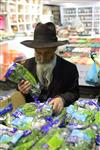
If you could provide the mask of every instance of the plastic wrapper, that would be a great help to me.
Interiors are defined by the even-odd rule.
[[[13,82],[18,84],[22,79],[25,80],[29,81],[32,87],[31,91],[29,92],[32,94],[36,96],[38,96],[40,93],[41,92],[39,86],[34,77],[24,66],[18,63],[13,63],[12,66],[11,65],[6,73],[5,77]]]
[[[8,144],[0,144],[0,149],[3,150],[8,150],[10,147],[10,145]]]
[[[97,135],[96,138],[96,143],[99,147],[100,145],[100,135]]]
[[[10,103],[4,108],[0,108],[0,115],[4,115],[9,112],[12,111],[13,107],[14,106]]]
[[[10,120],[10,117],[9,117],[13,109],[13,107],[12,103],[6,103],[8,104],[4,107],[0,108],[0,123],[3,123],[10,122],[9,118]]]
[[[66,108],[63,108],[63,110],[61,112],[58,116],[54,116],[53,119],[55,120],[59,120],[58,127],[61,128],[65,127],[67,123],[68,122],[64,120],[66,120]]]
[[[72,128],[72,127],[75,128],[85,128],[89,126],[93,123],[95,115],[97,111],[98,110],[93,110],[95,111],[81,107],[84,105],[83,104],[82,102],[81,106],[80,108],[75,102],[75,105],[70,105],[70,106],[66,108],[67,114],[66,121],[68,121],[68,126]],[[71,123],[71,127],[70,125]]]
[[[51,105],[47,103],[43,103],[45,104],[40,104],[36,111],[38,118],[41,117],[52,116],[53,110],[53,109],[52,105]]]
[[[47,133],[49,134],[47,134],[36,143],[34,147],[33,146],[31,150],[55,150],[60,149],[60,148],[64,143],[64,137],[67,136],[67,132],[64,132],[64,129],[61,129],[53,128]]]
[[[36,110],[38,107],[39,106],[35,103],[25,103],[25,104],[19,107],[12,115],[16,117],[20,117],[21,114],[28,116],[35,116],[36,114]]]
[[[15,145],[18,141],[23,135],[23,132],[18,130],[15,128],[7,127],[3,125],[0,125],[0,146],[2,144],[6,144]]]
[[[34,117],[32,116],[26,116],[19,108],[14,112],[13,111],[12,115],[7,115],[5,123],[6,123],[6,125],[15,127],[21,130],[32,129],[32,123],[34,119]]]
[[[19,107],[12,115],[16,117],[20,117],[20,114],[22,116],[23,115],[27,116],[31,116],[39,118],[43,117],[52,116],[53,110],[52,105],[50,105],[46,102],[47,103],[41,103],[39,104],[35,103],[31,102],[33,103],[27,103]]]
[[[32,140],[31,140],[27,142],[15,147],[16,148],[12,148],[12,150],[28,150],[34,145],[34,141]]]
[[[93,110],[94,112],[98,110],[99,109],[99,105],[97,104],[97,100],[93,99],[89,100],[91,99],[78,99],[80,100],[76,101],[74,105],[78,105],[76,106],[85,108],[89,110]]]
[[[22,150],[20,149],[24,150],[23,149],[25,150],[30,149],[38,140],[39,142],[39,139],[44,135],[38,130],[33,130],[30,134],[21,138],[20,141],[19,140],[15,148],[12,149],[17,150]]]
[[[10,146],[10,150],[29,150],[27,149],[34,150],[80,150],[78,149],[84,150],[88,150],[92,149],[94,143],[98,142],[99,140],[99,134],[100,114],[98,106],[96,101],[92,100],[79,100],[74,103],[74,104],[67,107],[62,110],[61,114],[57,116],[53,116],[52,113],[52,106],[48,104],[48,100],[47,102],[42,104],[42,103],[37,104],[37,103],[27,103],[19,107],[16,111],[11,114],[7,113],[6,121],[7,119],[6,125],[12,126],[12,128],[4,129],[3,130],[3,137],[6,141],[1,143],[3,147],[6,143],[6,146]],[[19,128],[23,134],[20,137],[19,134],[15,136],[15,143],[13,138],[12,142],[8,142],[8,136],[17,133],[15,134],[19,133]],[[1,140],[3,141],[2,137]],[[2,129],[1,126],[0,129]]]
[[[8,132],[15,133],[17,130],[17,128],[14,128],[8,127],[4,125],[0,124],[0,130],[3,134],[3,132]]]
[[[93,120],[93,125],[96,125],[97,127],[97,129],[98,127],[100,131],[100,111],[98,111],[95,115],[94,122]]]
[[[45,133],[49,132],[49,131],[51,128],[56,126],[57,127],[59,123],[59,122],[58,118],[57,120],[53,120],[45,125],[42,126],[41,129],[42,132]]]
[[[20,117],[21,118],[16,118],[12,120],[11,124],[19,129],[25,130],[26,129],[32,129],[32,123],[34,119],[35,118],[31,117],[23,116],[22,118]]]
[[[88,150],[92,149],[93,145],[95,141],[95,131],[94,131],[90,128],[86,128],[88,129],[80,130],[76,129],[72,130],[71,134],[70,135],[66,140],[66,146],[70,147],[68,148],[74,150],[78,150],[80,148],[82,150]]]
[[[12,114],[9,118],[8,122],[7,120],[6,123],[7,125],[11,125],[18,128],[19,129],[23,130],[28,129],[32,129],[30,130],[36,129],[40,130],[42,126],[48,123],[51,117],[50,117],[52,114],[52,106],[48,104],[44,104],[46,103],[39,105],[35,103],[28,103],[26,104],[25,104],[21,106],[14,112]]]

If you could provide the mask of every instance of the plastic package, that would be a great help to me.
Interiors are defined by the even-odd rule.
[[[29,81],[32,87],[30,91],[30,95],[31,93],[32,95],[37,97],[40,93],[41,92],[39,86],[39,85],[36,81],[33,75],[22,65],[18,63],[13,63],[12,66],[11,65],[5,75],[5,79],[6,78],[12,81],[13,82],[18,84],[22,79],[25,80]]]

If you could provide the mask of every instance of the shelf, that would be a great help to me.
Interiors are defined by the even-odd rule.
[[[80,15],[85,16],[83,15],[88,16],[89,15],[90,16],[91,15],[92,17],[92,13],[78,13],[79,17]]]
[[[80,20],[83,22],[92,22],[92,20]]]
[[[14,1],[9,0],[4,3],[0,2],[0,11],[1,15],[6,15],[6,21],[8,22],[6,22],[8,31],[15,32],[13,33],[22,32],[22,30],[25,32],[33,30],[33,24],[34,24],[39,21],[40,16],[42,13],[42,4],[33,4],[33,1],[32,0],[26,1],[25,0],[19,1],[18,0]]]
[[[64,13],[64,15],[69,16],[75,15],[76,17],[76,13],[70,13],[72,14],[66,13],[68,14]]]
[[[0,15],[7,15],[7,12],[0,12]]]
[[[98,22],[98,24],[100,24],[100,7],[98,6],[94,6],[90,5],[92,6],[87,7],[89,6],[83,7],[85,6],[79,6],[70,8],[69,6],[69,8],[65,6],[61,6],[60,10],[61,14],[61,23],[62,25],[66,25],[71,24],[72,21],[78,18],[79,18],[84,25],[85,25],[85,29],[84,33],[91,34],[89,33],[93,34],[91,33],[96,34],[100,34],[100,28],[99,30],[100,26],[98,25],[97,25],[96,29],[98,32],[98,33],[93,31],[94,27],[95,27],[95,23]],[[74,12],[74,14],[72,13]],[[74,11],[73,10],[74,8]]]

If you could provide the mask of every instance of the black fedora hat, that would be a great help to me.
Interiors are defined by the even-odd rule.
[[[41,24],[43,23],[38,23],[35,28],[34,33],[34,38],[33,40],[29,40],[23,41],[20,43],[28,47],[33,48],[45,48],[56,47],[67,44],[68,43],[70,42],[67,40],[62,41],[58,41],[56,34],[56,30],[55,25],[51,22],[47,22],[49,23]]]

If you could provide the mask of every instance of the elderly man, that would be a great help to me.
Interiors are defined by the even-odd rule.
[[[54,113],[60,113],[64,106],[67,106],[71,104],[76,100],[79,98],[79,90],[78,79],[79,77],[77,69],[75,65],[67,61],[60,57],[55,54],[57,47],[68,43],[68,41],[58,41],[56,34],[56,30],[54,24],[50,22],[46,23],[47,24],[38,23],[35,29],[34,34],[34,40],[29,40],[21,42],[24,45],[35,49],[35,57],[31,58],[27,60],[26,61],[24,66],[33,74],[37,81],[40,85],[41,92],[39,96],[39,100],[42,102],[46,101],[49,98],[51,98],[50,104],[54,106],[53,107]],[[31,88],[30,83],[27,81],[22,80],[18,85],[18,88],[21,93],[25,96],[26,100],[26,102],[28,102],[32,101],[32,99],[29,93],[29,91]]]

